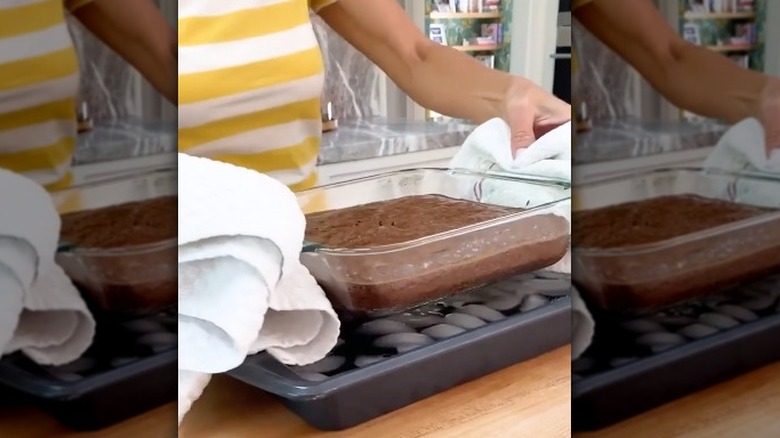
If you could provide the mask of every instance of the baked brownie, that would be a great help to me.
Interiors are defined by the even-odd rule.
[[[593,249],[624,249],[630,252],[630,247],[661,242],[767,214],[775,210],[761,208],[693,195],[679,195],[661,197],[572,213],[575,267],[572,279],[598,306],[606,310],[627,311],[650,310],[704,294],[718,292],[735,285],[771,273],[780,268],[780,221],[769,222],[759,227],[744,228],[683,244],[671,245],[609,257],[597,255],[587,251]]]
[[[770,210],[692,195],[679,195],[677,196],[666,196],[573,213],[572,237],[574,245],[592,248],[617,248],[658,242],[764,214]]]
[[[302,261],[319,281],[337,307],[359,313],[396,311],[456,293],[522,272],[537,270],[553,264],[565,255],[569,242],[569,227],[567,219],[551,214],[539,214],[491,227],[487,229],[437,241],[403,251],[374,252],[365,255],[333,258],[324,263],[320,254],[302,254]],[[369,248],[406,242],[503,217],[521,210],[435,195],[418,195],[307,215],[306,239],[326,246],[348,249]]]
[[[57,261],[80,289],[85,292],[87,300],[95,307],[103,310],[135,313],[152,312],[175,304],[178,296],[177,246],[174,240],[177,236],[178,214],[177,196],[169,196],[154,199],[71,213],[62,216],[61,240],[76,245],[76,252],[63,252],[57,255]],[[91,254],[83,250],[128,250],[116,255],[101,253]],[[142,249],[141,245],[164,244],[151,250]]]
[[[348,208],[315,213],[307,215],[306,240],[332,247],[347,248],[362,248],[407,242],[417,239],[453,230],[489,220],[496,219],[521,210],[451,198],[439,195],[418,195],[361,205]]]
[[[106,249],[113,248],[122,248],[158,242],[177,237],[178,215],[178,205],[176,196],[168,196],[148,200],[121,204],[98,209],[86,210],[62,215],[61,239],[81,247]]]

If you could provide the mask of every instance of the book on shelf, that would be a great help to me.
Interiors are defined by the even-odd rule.
[[[445,13],[473,13],[496,12],[501,12],[501,4],[500,0],[436,0],[433,9],[438,12]]]
[[[495,56],[493,55],[479,55],[475,57],[478,61],[487,67],[492,68],[490,69],[495,69]]]
[[[730,59],[738,65],[746,69],[749,69],[750,65],[750,56],[748,55],[731,55],[727,57]]]
[[[689,8],[692,12],[699,13],[724,13],[747,12],[753,12],[755,7],[755,0],[687,0]]]
[[[755,0],[737,0],[737,11],[742,12],[753,12],[755,8]]]
[[[481,25],[481,37],[486,38],[491,38],[492,42],[490,44],[498,45],[502,43],[501,38],[502,27],[500,23],[486,23]]]
[[[758,39],[758,33],[756,24],[751,22],[752,23],[738,23],[734,25],[733,35],[731,38],[731,44],[738,45],[748,45],[755,44]]]
[[[501,9],[501,1],[499,0],[484,0],[483,10],[486,12],[499,12]]]

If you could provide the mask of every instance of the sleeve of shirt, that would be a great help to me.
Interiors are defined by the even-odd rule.
[[[88,4],[93,2],[95,0],[64,0],[64,4],[66,9],[71,12],[73,12],[82,7]]]
[[[309,4],[311,9],[316,13],[317,13],[324,8],[337,2],[339,0],[309,0]]]

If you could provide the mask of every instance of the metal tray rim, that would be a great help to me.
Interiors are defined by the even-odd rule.
[[[83,396],[95,390],[112,383],[125,380],[129,371],[133,374],[143,373],[177,361],[178,357],[178,349],[176,348],[165,352],[145,358],[133,363],[75,382],[58,382],[50,381],[42,382],[30,381],[30,374],[26,371],[0,363],[0,384],[27,395],[48,400],[72,400]]]
[[[723,332],[718,336],[713,336],[692,341],[685,345],[662,352],[649,357],[632,362],[606,372],[572,383],[572,399],[587,395],[592,391],[597,390],[604,385],[618,383],[638,373],[649,371],[660,365],[665,365],[688,360],[690,355],[702,352],[724,348],[724,344],[731,343],[746,335],[759,334],[769,328],[780,326],[780,314],[765,317],[764,319],[745,324],[739,327]],[[683,350],[685,355],[679,356]]]

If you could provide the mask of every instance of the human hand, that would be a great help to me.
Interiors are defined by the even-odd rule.
[[[570,105],[543,89],[527,81],[518,78],[510,88],[506,98],[506,113],[504,118],[510,126],[512,154],[514,158],[519,150],[526,148],[536,141],[539,137],[571,120],[571,109]]]
[[[768,81],[762,94],[761,103],[761,112],[760,119],[766,132],[766,140],[767,156],[771,156],[772,152],[780,149],[780,78],[771,77]]]

